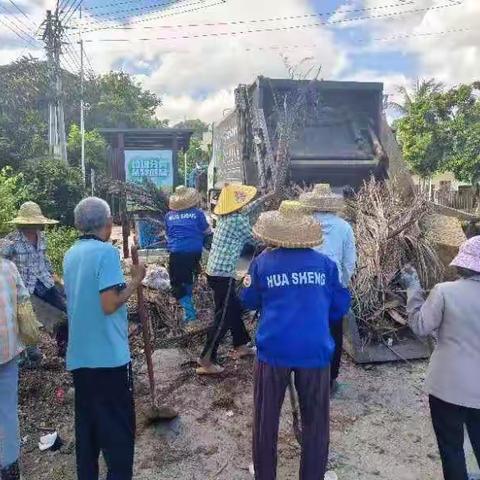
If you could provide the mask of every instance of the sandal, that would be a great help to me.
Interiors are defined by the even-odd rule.
[[[256,355],[257,351],[256,347],[250,347],[246,345],[245,345],[233,350],[230,354],[231,358],[238,360],[244,358]]]
[[[209,366],[201,366],[196,369],[197,376],[198,375],[206,376],[209,375],[217,375],[223,373],[224,369],[224,368],[219,365],[215,364],[213,364]]]

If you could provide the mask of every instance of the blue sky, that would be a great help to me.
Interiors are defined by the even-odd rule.
[[[480,16],[480,0],[224,0],[88,0],[84,0],[83,25],[86,51],[95,73],[101,73],[114,69],[133,73],[143,85],[162,96],[164,103],[158,113],[160,117],[176,119],[197,116],[209,121],[217,120],[222,111],[233,104],[233,89],[240,83],[250,83],[259,75],[278,77],[287,76],[284,57],[290,65],[296,65],[306,58],[305,69],[322,65],[322,78],[329,79],[385,82],[385,93],[394,95],[398,86],[409,86],[418,78],[435,78],[449,84],[480,80],[480,31],[476,25]],[[55,8],[55,0],[14,0],[28,15],[28,19],[13,8],[10,0],[0,0],[0,16],[10,25],[32,34],[44,17],[46,8]],[[34,47],[0,23],[0,63],[6,63],[27,52],[42,57],[41,43],[36,42]],[[75,37],[78,30],[69,29],[70,44],[64,58],[65,67],[75,71],[78,48]],[[60,0],[67,13],[79,0]],[[69,27],[79,26],[78,11],[69,20]],[[238,34],[248,29],[248,34]]]

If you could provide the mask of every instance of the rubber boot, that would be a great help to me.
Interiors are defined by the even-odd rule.
[[[183,319],[185,323],[195,322],[196,318],[196,311],[194,306],[193,301],[191,296],[188,295],[183,297],[179,300],[180,305],[183,307],[184,313]]]
[[[20,480],[20,472],[18,460],[8,467],[4,468],[0,470],[0,479],[3,480]]]

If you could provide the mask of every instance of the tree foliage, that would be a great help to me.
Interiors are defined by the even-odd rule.
[[[480,103],[477,90],[479,85],[475,83],[471,85],[460,85],[448,90],[433,80],[418,82],[412,94],[403,89],[404,102],[400,107],[403,117],[395,122],[398,137],[405,158],[415,172],[425,178],[441,171],[452,171],[459,181],[477,182],[480,176]]]
[[[96,171],[94,172],[101,174],[106,172],[106,149],[107,145],[103,136],[97,130],[85,131],[85,155],[87,178],[92,168]],[[68,135],[67,144],[69,164],[76,167],[81,167],[81,134],[80,127],[76,124],[72,124]]]
[[[89,83],[87,100],[91,106],[87,116],[87,125],[91,128],[113,128],[121,126],[126,128],[143,127],[151,127],[162,126],[155,116],[156,110],[162,103],[160,98],[155,94],[142,88],[129,74],[122,72],[111,72],[101,76]]]
[[[64,225],[73,225],[73,211],[77,203],[81,200],[84,195],[84,191],[82,178],[80,170],[75,167],[71,167],[61,160],[48,157],[37,160],[31,161],[26,167],[24,175],[27,187],[27,192],[29,199],[38,203],[46,216],[58,220]]]
[[[54,226],[56,227],[49,228],[46,233],[47,239],[47,254],[52,264],[54,271],[57,275],[62,276],[63,272],[63,261],[65,253],[73,244],[77,240],[79,235],[77,230],[75,228],[62,226]]]
[[[9,232],[13,228],[7,222],[14,218],[20,205],[26,198],[26,190],[24,180],[22,174],[14,174],[11,168],[5,167],[0,172],[0,196],[1,200],[0,205],[0,235],[3,235]]]

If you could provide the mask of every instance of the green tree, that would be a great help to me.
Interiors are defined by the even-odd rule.
[[[478,93],[479,84],[462,85],[446,90],[439,83],[431,81],[418,83],[412,95],[403,89],[404,101],[400,107],[403,117],[395,122],[398,137],[404,156],[415,172],[423,177],[428,177],[439,171],[452,171],[458,180],[476,183],[480,180],[480,103]]]
[[[61,160],[48,157],[39,160],[30,162],[27,166],[24,173],[27,186],[27,192],[30,200],[37,202],[41,207],[45,215],[60,221],[64,225],[73,225],[73,211],[77,203],[81,200],[84,195],[84,191],[82,177],[80,169],[76,167],[71,167]]]
[[[92,167],[98,174],[104,174],[106,171],[106,151],[107,145],[103,136],[97,131],[97,130],[85,131],[85,154],[87,177]],[[69,132],[67,144],[69,164],[76,167],[81,167],[81,134],[79,126],[76,124],[72,124]]]
[[[174,125],[174,128],[181,128],[190,129],[194,130],[193,137],[196,139],[201,141],[203,138],[203,134],[209,130],[209,125],[201,120],[199,119],[189,119],[178,123]]]
[[[63,261],[65,253],[73,244],[77,240],[79,235],[77,230],[75,228],[63,226],[54,226],[56,227],[49,228],[46,233],[47,239],[47,254],[52,264],[54,271],[57,275],[62,276],[63,272]]]
[[[114,128],[122,126],[127,128],[144,127],[154,127],[163,125],[156,117],[156,110],[162,103],[160,98],[155,94],[142,88],[141,84],[135,82],[129,74],[122,72],[111,72],[99,77],[87,85],[87,100],[90,106],[86,119],[88,128]]]
[[[403,95],[403,101],[401,105],[393,105],[400,110],[403,115],[395,124],[398,139],[401,145],[405,159],[417,174],[425,178],[432,175],[443,168],[445,141],[445,134],[438,106],[442,93],[442,85],[433,80],[418,82],[412,94],[404,88],[399,89]]]
[[[9,232],[13,228],[7,222],[14,218],[21,203],[25,202],[26,196],[26,190],[24,180],[22,174],[14,174],[11,168],[5,167],[0,172],[0,196],[1,200],[0,205],[0,235],[3,235]]]

